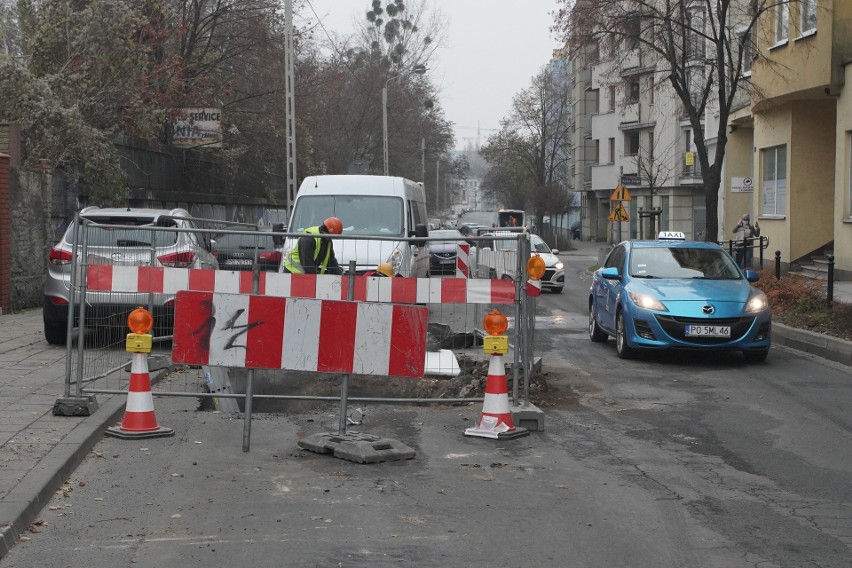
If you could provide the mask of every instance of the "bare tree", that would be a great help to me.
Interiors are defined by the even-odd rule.
[[[567,166],[568,160],[570,102],[564,75],[545,66],[532,78],[530,86],[515,96],[509,115],[502,120],[500,131],[491,136],[480,152],[498,170],[483,181],[484,188],[503,196],[504,206],[521,204],[534,210],[540,227],[544,216],[549,213],[561,214],[568,210],[569,201]]]
[[[634,61],[628,54],[636,49],[640,52],[643,67],[652,67],[667,80],[680,102],[692,128],[702,177],[706,208],[706,240],[716,240],[718,232],[717,209],[722,167],[727,143],[727,124],[732,111],[741,103],[740,90],[746,90],[758,97],[744,71],[757,55],[755,38],[760,19],[789,4],[796,4],[800,0],[558,0],[562,7],[557,11],[554,30],[562,35],[572,50],[595,46],[602,54],[609,54],[622,71]],[[709,108],[718,112],[717,132],[705,133],[705,113]],[[715,137],[715,145],[712,156],[706,142]]]

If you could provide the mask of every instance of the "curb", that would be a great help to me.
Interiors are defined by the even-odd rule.
[[[786,326],[776,322],[772,322],[772,340],[774,344],[785,346],[816,355],[829,360],[847,365],[852,367],[852,341],[845,340],[822,334]]]

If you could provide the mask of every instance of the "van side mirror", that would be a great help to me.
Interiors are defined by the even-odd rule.
[[[428,238],[428,229],[427,225],[423,224],[416,224],[412,235],[411,233],[408,235],[418,238]],[[425,241],[421,241],[417,242],[413,242],[416,246],[421,247],[425,245]]]
[[[283,247],[284,243],[284,237],[280,235],[273,234],[273,245],[277,248]],[[285,232],[287,227],[282,223],[276,223],[272,225],[272,229],[273,233]]]

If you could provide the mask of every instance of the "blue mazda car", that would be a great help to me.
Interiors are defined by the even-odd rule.
[[[742,271],[728,253],[718,244],[685,240],[682,233],[664,232],[655,240],[621,242],[610,251],[602,267],[595,272],[589,296],[589,334],[592,342],[606,342],[609,336],[614,336],[618,357],[628,358],[638,352],[657,349],[740,350],[748,362],[765,361],[771,344],[771,314],[765,293],[750,285],[760,278],[756,272],[749,270]]]

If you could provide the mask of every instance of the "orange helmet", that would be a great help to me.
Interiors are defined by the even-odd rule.
[[[343,227],[342,222],[339,218],[335,217],[330,217],[323,222],[324,227],[325,227],[329,234],[333,234],[338,235],[342,233]]]

